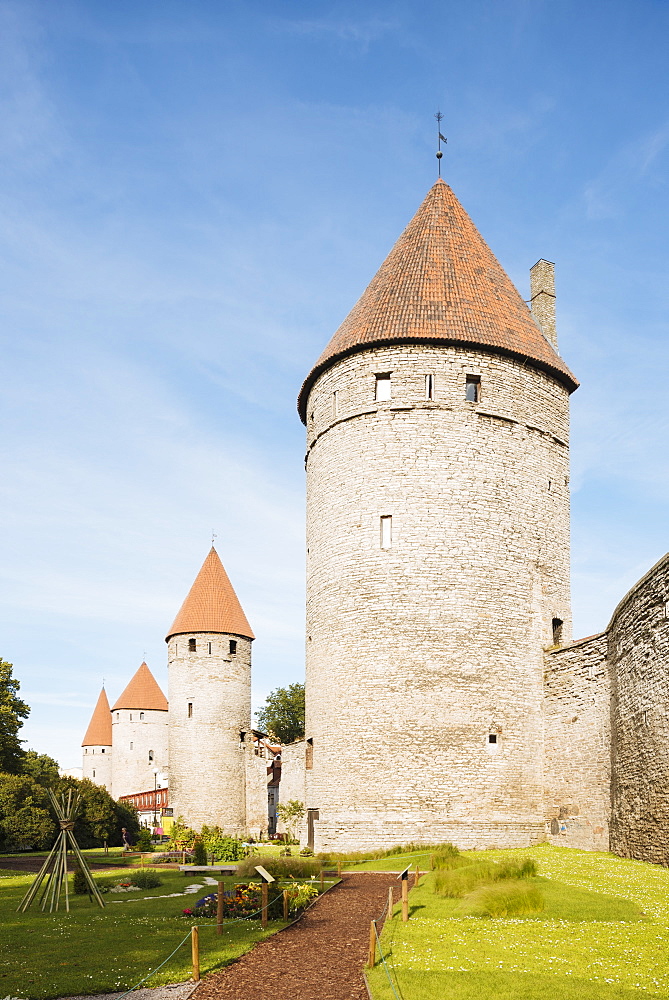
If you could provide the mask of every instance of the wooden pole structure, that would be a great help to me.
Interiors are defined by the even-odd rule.
[[[262,897],[261,925],[263,929],[267,927],[268,917],[268,886],[267,882],[263,880],[261,889]]]
[[[433,854],[431,855],[430,856],[430,870],[434,870],[434,854]]]
[[[394,902],[393,897],[393,889],[391,885],[388,891],[388,896],[387,919],[392,919],[393,913]]]
[[[224,883],[218,880],[217,893],[217,935],[221,935],[223,926],[223,903]]]
[[[323,869],[321,869],[320,874],[320,888],[321,894],[324,890],[324,873]]]
[[[374,967],[376,963],[376,921],[372,920],[370,923],[369,946],[368,965],[370,969]]]
[[[193,925],[191,928],[192,963],[193,969],[193,974],[192,978],[194,982],[200,982],[199,945],[199,929],[197,925]]]
[[[288,890],[283,890],[283,919],[287,921],[289,918],[289,895]]]
[[[408,901],[408,878],[404,878],[401,883],[402,889],[401,901],[402,903],[402,921],[407,922],[409,918]]]
[[[417,886],[420,878],[420,873],[418,863],[416,865],[416,871],[415,876],[414,887]]]
[[[341,877],[342,871],[342,865],[341,861],[337,861],[337,873],[338,877]]]

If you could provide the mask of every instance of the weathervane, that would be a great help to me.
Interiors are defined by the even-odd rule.
[[[214,546],[214,544],[216,537],[217,539],[217,535],[214,529],[212,529],[212,539],[211,544],[213,548]]]
[[[434,116],[438,124],[438,150],[436,154],[438,162],[438,176],[441,177],[441,160],[443,156],[441,149],[441,141],[446,145],[447,140],[440,130],[440,124],[444,116],[439,110]]]

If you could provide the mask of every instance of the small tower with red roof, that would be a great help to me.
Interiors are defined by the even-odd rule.
[[[245,786],[246,782],[245,738],[251,726],[251,648],[253,633],[216,550],[212,547],[168,633],[169,705],[170,804],[175,818],[182,817],[189,826],[199,830],[203,824],[220,826],[227,835],[244,835],[247,827]]]
[[[111,709],[111,720],[113,747],[112,784],[114,798],[154,788],[155,771],[163,772],[167,770],[168,734],[168,704],[165,696],[147,665],[143,662]]]
[[[83,776],[104,787],[110,792],[112,791],[112,727],[110,709],[104,686],[101,691],[82,743],[82,754]]]

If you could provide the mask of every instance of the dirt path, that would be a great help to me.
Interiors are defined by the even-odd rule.
[[[361,975],[368,953],[370,920],[381,916],[387,900],[389,886],[393,885],[395,900],[400,895],[397,874],[384,872],[345,874],[341,883],[329,892],[306,912],[302,919],[292,926],[255,946],[253,950],[222,971],[208,976],[193,994],[192,1000],[246,1000],[271,996],[273,1000],[367,1000],[367,992]]]

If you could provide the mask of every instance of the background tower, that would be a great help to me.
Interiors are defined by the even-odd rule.
[[[112,782],[114,798],[142,791],[153,790],[155,778],[154,771],[164,772],[167,768],[168,705],[165,697],[147,665],[144,661],[111,709],[113,750]]]
[[[435,184],[400,239],[307,378],[297,404],[307,428],[307,804],[315,830],[315,849],[444,840],[464,845],[524,845],[543,838],[542,649],[570,635],[569,560],[568,397],[577,384],[450,189],[441,179]]]
[[[213,545],[168,634],[169,702],[170,801],[175,819],[182,816],[189,826],[200,829],[203,824],[218,825],[229,835],[243,835],[246,829],[245,766],[244,739],[251,726],[251,645],[254,635]]]
[[[101,691],[88,727],[82,742],[82,755],[83,777],[87,778],[104,787],[111,793],[112,789],[112,726],[110,708],[104,686]]]

